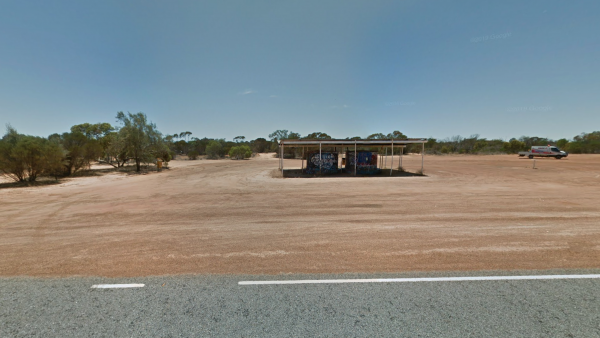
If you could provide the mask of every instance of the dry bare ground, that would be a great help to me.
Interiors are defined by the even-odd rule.
[[[584,268],[600,268],[600,155],[572,155],[563,160],[537,159],[537,169],[532,169],[532,161],[514,156],[426,156],[424,177],[330,178],[276,178],[277,159],[264,155],[247,161],[173,161],[170,170],[147,175],[108,174],[103,176],[75,178],[59,185],[0,189],[0,275],[62,276],[77,275],[128,276],[209,273],[264,274],[297,273],[390,272],[416,270],[466,270]],[[411,172],[420,168],[420,156],[405,156],[404,165]],[[286,166],[301,166],[299,161],[286,160]]]

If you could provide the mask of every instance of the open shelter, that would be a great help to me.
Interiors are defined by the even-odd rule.
[[[421,162],[421,174],[424,169],[424,145],[428,139],[420,138],[414,138],[412,139],[403,139],[399,140],[393,139],[362,140],[319,139],[315,140],[301,139],[284,139],[279,141],[279,168],[283,173],[284,167],[284,150],[287,148],[302,148],[302,171],[305,172],[304,160],[306,151],[312,149],[315,151],[318,147],[318,158],[313,152],[310,156],[316,160],[318,171],[332,172],[331,165],[323,169],[325,163],[337,165],[338,161],[337,154],[337,147],[342,151],[345,147],[350,157],[351,162],[347,157],[342,163],[347,172],[354,173],[355,176],[359,171],[358,167],[360,163],[358,147],[390,147],[392,156],[391,159],[390,176],[392,174],[393,168],[393,155],[394,149],[401,149],[399,166],[402,166],[402,156],[404,148],[408,145],[421,144],[422,149],[421,152],[422,157]],[[330,148],[334,148],[335,153],[323,153],[323,146]],[[344,168],[335,166],[335,170],[341,170]],[[383,157],[380,157],[380,161],[383,161]],[[386,163],[387,161],[387,150],[386,152]]]

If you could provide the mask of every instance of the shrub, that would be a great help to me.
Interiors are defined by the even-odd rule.
[[[229,152],[229,156],[233,159],[235,158],[237,160],[246,158],[250,158],[252,155],[252,151],[249,146],[245,145],[240,145],[242,146],[235,146],[231,148]]]
[[[63,151],[57,143],[52,142],[45,138],[18,134],[12,127],[8,127],[7,133],[0,141],[0,173],[17,181],[25,181],[25,179],[31,182],[35,181],[40,175],[58,176],[62,168]]]
[[[191,150],[193,151],[189,151],[187,155],[190,160],[197,160],[199,155],[199,152],[195,150]]]
[[[206,150],[207,158],[212,159],[217,159],[222,156],[223,156],[223,147],[220,141],[213,140],[211,141],[210,141],[206,148]]]

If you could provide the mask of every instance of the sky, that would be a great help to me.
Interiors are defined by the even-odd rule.
[[[0,124],[12,124],[20,133],[43,136],[65,132],[74,124],[106,122],[116,125],[116,112],[144,112],[164,135],[189,131],[197,138],[267,137],[273,130],[286,129],[305,135],[317,131],[339,138],[400,131],[411,137],[432,137],[441,139],[455,135],[508,139],[525,135],[569,139],[583,132],[600,131],[600,1],[512,1],[380,1],[376,0],[302,1],[176,1],[81,0],[69,1],[0,0]]]

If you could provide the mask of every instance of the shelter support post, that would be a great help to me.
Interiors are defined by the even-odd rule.
[[[320,157],[319,160],[319,172],[321,175],[322,161],[322,145],[320,141],[319,146]]]
[[[354,174],[356,177],[357,173],[357,161],[358,163],[357,154],[357,145],[355,141],[355,150],[354,163],[355,161],[354,170]]]
[[[422,143],[422,161],[421,174],[423,174],[424,168],[424,143]]]
[[[281,154],[280,158],[281,164],[281,169],[283,175],[284,166],[284,162],[283,160],[284,154],[284,146],[282,143],[281,148]]]
[[[404,147],[401,147],[401,151],[400,158],[399,163],[400,161],[399,168],[400,170],[402,167],[402,160]]]
[[[392,138],[391,151],[391,160],[390,175],[391,177],[393,170],[393,162],[394,154],[394,150],[393,145],[394,147],[393,140]]]

